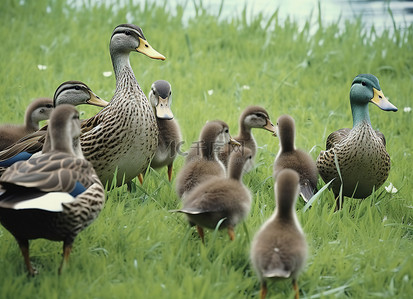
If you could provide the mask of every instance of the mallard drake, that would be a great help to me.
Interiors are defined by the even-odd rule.
[[[326,150],[320,152],[316,162],[321,177],[326,183],[333,179],[332,189],[336,197],[337,209],[341,208],[341,204],[339,199],[340,189],[342,184],[342,195],[347,197],[362,198],[368,197],[373,191],[378,189],[387,179],[390,169],[390,157],[386,150],[386,144],[384,135],[372,128],[369,116],[368,103],[373,103],[383,110],[388,111],[397,111],[397,108],[387,100],[383,93],[379,84],[379,80],[373,75],[369,74],[360,74],[353,80],[350,91],[350,102],[353,119],[353,129],[347,128],[336,131],[329,135],[326,142]],[[335,162],[336,156],[341,176],[338,173]]]
[[[302,150],[295,148],[294,139],[295,141],[295,123],[293,118],[288,115],[281,115],[277,121],[277,132],[280,142],[280,149],[275,159],[273,176],[275,180],[280,171],[286,168],[294,169],[300,175],[300,194],[306,203],[314,194],[317,188],[318,174],[316,163],[308,153]]]
[[[38,98],[31,103],[27,108],[25,114],[25,121],[24,125],[14,125],[8,124],[0,126],[0,150],[3,150],[17,141],[24,136],[39,130],[39,123],[40,121],[49,119],[51,111],[53,110],[53,103],[52,99],[46,98]]]
[[[199,145],[201,154],[199,159],[186,162],[178,174],[176,180],[176,189],[178,196],[182,198],[197,185],[212,177],[225,177],[226,171],[224,165],[217,158],[217,151],[226,144],[229,143],[239,144],[230,135],[228,126],[225,122],[218,120],[214,121],[209,121],[203,128],[201,132]]]
[[[14,236],[20,247],[27,269],[31,275],[36,274],[36,270],[31,266],[29,254],[29,240],[43,238],[54,241],[63,241],[63,259],[59,269],[59,275],[63,266],[68,260],[75,237],[97,217],[104,204],[104,189],[91,164],[85,160],[80,149],[80,126],[79,115],[76,109],[70,105],[57,106],[51,116],[47,133],[46,143],[50,143],[50,151],[25,161],[21,161],[14,164],[6,170],[0,179],[1,190],[0,203],[0,222]]]
[[[266,280],[271,279],[292,278],[293,286],[295,293],[295,298],[299,299],[299,291],[297,281],[298,274],[303,267],[307,256],[307,245],[303,231],[298,221],[295,211],[295,205],[299,190],[299,176],[297,172],[291,169],[282,169],[278,175],[275,186],[276,209],[274,213],[261,227],[254,237],[251,248],[251,260],[261,282],[261,299],[265,299],[267,292],[267,285]]]
[[[158,146],[155,154],[151,162],[150,166],[155,169],[167,166],[168,178],[170,182],[172,178],[172,171],[173,163],[178,153],[181,140],[182,140],[181,133],[178,123],[175,119],[171,109],[172,95],[171,85],[168,81],[162,80],[157,80],[152,85],[148,97],[156,116],[156,119],[159,132],[158,141]],[[142,182],[142,176],[139,176],[139,180]]]
[[[58,86],[54,94],[53,101],[53,106],[56,107],[63,104],[70,104],[74,106],[85,104],[93,105],[103,107],[107,106],[109,103],[101,99],[85,84],[79,81],[67,81]],[[0,152],[0,167],[4,168],[0,171],[1,174],[6,166],[7,167],[18,161],[29,159],[33,154],[42,150],[48,126],[46,125],[41,129],[22,138],[5,150]]]
[[[112,34],[110,42],[110,53],[116,79],[116,91],[109,104],[95,116],[82,123],[81,143],[83,152],[87,160],[91,162],[103,184],[113,182],[115,172],[116,185],[120,186],[124,182],[128,182],[146,170],[157,148],[158,140],[158,129],[155,116],[150,104],[135,78],[129,59],[130,52],[140,52],[151,58],[164,60],[166,58],[153,49],[146,40],[141,29],[137,25],[123,24],[116,27]]]
[[[249,106],[244,110],[240,116],[239,121],[239,133],[234,139],[238,141],[241,145],[241,147],[245,147],[250,149],[252,153],[253,159],[256,154],[257,145],[251,131],[252,128],[261,128],[271,132],[274,136],[276,133],[276,129],[270,119],[268,112],[263,108],[259,106]],[[236,147],[227,145],[219,152],[218,157],[223,163],[226,168],[228,164],[228,159],[231,152],[235,150],[240,150]],[[250,171],[253,167],[253,163],[249,164],[251,165],[246,165],[245,170]],[[249,160],[253,162],[254,159]]]
[[[243,150],[231,152],[228,170],[228,176],[225,178],[216,176],[197,185],[183,200],[183,207],[176,211],[186,214],[191,225],[195,224],[202,241],[204,244],[204,236],[203,227],[215,229],[222,220],[219,229],[227,228],[230,240],[235,240],[234,227],[240,222],[245,219],[249,212],[252,200],[250,191],[242,182],[242,176],[244,167],[248,161],[252,160],[252,151],[245,147]]]

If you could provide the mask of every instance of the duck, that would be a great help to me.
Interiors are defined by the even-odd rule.
[[[273,176],[275,180],[281,170],[288,168],[295,170],[300,175],[300,193],[305,202],[308,202],[317,190],[318,172],[316,164],[310,155],[305,151],[296,148],[294,143],[295,137],[295,120],[289,115],[281,115],[277,120],[277,135],[280,141],[280,149],[274,161],[273,170]]]
[[[156,119],[152,107],[137,81],[130,64],[129,56],[131,52],[138,52],[154,59],[165,60],[164,56],[152,48],[147,41],[140,27],[132,24],[122,24],[115,27],[111,36],[109,48],[116,80],[116,90],[109,104],[94,116],[82,123],[81,146],[86,159],[91,162],[103,184],[112,184],[116,187],[129,182],[147,169],[157,149],[158,143],[158,129]]]
[[[251,246],[250,253],[250,258],[253,266],[261,282],[260,298],[263,299],[267,296],[267,279],[275,280],[291,278],[296,299],[299,299],[299,290],[297,280],[299,274],[305,264],[308,252],[308,248],[304,233],[297,218],[295,207],[299,191],[299,174],[293,169],[286,168],[280,171],[274,186],[276,202],[276,208],[273,214],[260,228],[254,236]]]
[[[228,143],[235,144],[240,144],[230,136],[228,124],[220,120],[208,121],[201,130],[200,139],[200,148],[201,154],[199,159],[186,162],[178,174],[176,180],[176,192],[181,199],[196,186],[207,179],[217,177],[224,178],[226,174],[226,170],[222,162],[218,160],[217,155],[218,150]]]
[[[173,163],[179,151],[179,147],[181,143],[182,139],[181,131],[178,123],[174,117],[171,109],[172,97],[172,90],[171,85],[168,81],[162,80],[157,80],[152,85],[148,97],[155,114],[159,133],[157,150],[153,158],[152,158],[150,166],[155,169],[161,168],[167,166],[168,179],[170,183],[172,179],[172,173]],[[142,185],[143,179],[143,175],[142,174],[138,177]]]
[[[55,108],[51,115],[45,143],[50,143],[50,150],[28,160],[17,162],[8,168],[0,178],[0,223],[14,236],[21,250],[28,273],[33,276],[38,272],[31,266],[29,251],[29,241],[40,238],[63,242],[63,257],[58,273],[62,273],[63,266],[67,264],[76,236],[96,218],[103,207],[105,200],[105,194],[104,189],[91,163],[84,159],[80,146],[80,124],[78,111],[72,105],[64,104]]]
[[[231,153],[228,165],[228,173],[226,177],[222,177],[216,176],[197,185],[183,200],[183,207],[175,211],[186,214],[191,226],[195,224],[202,243],[205,243],[204,238],[204,232],[203,228],[215,229],[219,225],[219,229],[227,228],[229,237],[231,241],[235,239],[235,234],[234,230],[235,226],[246,218],[249,213],[251,206],[252,198],[250,190],[242,183],[242,176],[245,171],[244,167],[252,158],[252,151],[246,147],[243,151],[235,151]]]
[[[11,145],[24,136],[39,130],[39,122],[45,120],[49,119],[51,111],[53,110],[53,103],[52,99],[48,98],[38,98],[33,101],[27,108],[25,114],[25,121],[23,125],[17,125],[7,124],[0,126],[0,151],[5,149]]]
[[[30,159],[29,158],[34,154],[42,151],[47,131],[48,126],[47,124],[37,131],[23,137],[8,148],[0,152],[0,174],[3,173],[6,168],[18,161]],[[71,80],[72,81],[65,81],[58,86],[54,94],[52,103],[53,107],[56,107],[63,104],[70,104],[74,106],[85,104],[101,107],[106,107],[109,103],[97,96],[84,82]]]
[[[339,195],[342,188],[342,196],[351,197],[361,199],[365,198],[372,194],[373,190],[377,190],[386,180],[390,171],[390,157],[386,150],[386,141],[383,133],[373,129],[370,120],[368,106],[369,103],[373,103],[384,111],[398,111],[397,107],[392,104],[384,95],[379,84],[377,77],[371,74],[359,74],[353,79],[350,90],[350,103],[353,121],[353,127],[338,130],[330,134],[327,138],[325,151],[321,151],[316,162],[319,173],[321,177],[326,183],[332,180],[331,188],[336,198],[336,210],[341,209],[342,203],[342,197]],[[335,161],[337,158],[340,174],[337,170]]]
[[[252,134],[251,129],[258,128],[266,130],[272,133],[273,136],[276,136],[276,128],[271,121],[268,113],[263,107],[257,106],[249,106],[244,109],[239,118],[239,130],[238,135],[233,138],[241,143],[241,147],[250,149],[254,158],[257,150],[257,144]],[[219,152],[218,157],[223,163],[225,167],[228,167],[228,159],[231,152],[235,150],[239,150],[238,148],[230,145],[225,145],[223,149]],[[244,170],[249,171],[253,169],[254,163],[246,166]],[[253,161],[255,159],[250,159],[252,163]]]

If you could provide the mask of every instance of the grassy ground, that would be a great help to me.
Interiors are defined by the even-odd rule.
[[[347,22],[343,26],[323,24],[321,19],[307,23],[303,29],[293,22],[279,23],[276,11],[270,20],[257,16],[248,21],[242,14],[236,19],[224,21],[202,10],[185,25],[182,19],[186,9],[178,7],[176,16],[168,15],[162,7],[130,5],[117,11],[105,7],[88,5],[78,10],[57,1],[26,1],[22,6],[16,1],[7,0],[0,3],[0,59],[1,78],[0,93],[2,97],[1,122],[21,122],[26,105],[35,97],[52,96],[56,87],[65,80],[82,80],[106,101],[110,99],[115,87],[115,77],[105,77],[101,74],[112,69],[108,51],[109,38],[114,27],[120,23],[131,22],[142,27],[150,44],[168,58],[165,62],[151,60],[139,54],[131,54],[131,63],[141,87],[147,93],[152,82],[158,79],[170,80],[173,88],[173,110],[180,123],[187,149],[206,120],[219,118],[227,121],[234,136],[237,130],[239,113],[249,104],[263,105],[269,112],[274,123],[280,114],[287,113],[295,117],[297,129],[296,145],[311,152],[314,159],[324,147],[327,135],[332,131],[352,124],[348,95],[352,79],[359,73],[372,73],[378,77],[385,95],[400,109],[397,113],[386,113],[371,104],[370,115],[373,126],[385,134],[393,168],[385,185],[392,181],[398,193],[387,193],[383,187],[364,201],[346,199],[343,211],[334,213],[333,193],[325,191],[312,209],[304,212],[301,200],[297,206],[297,213],[306,233],[311,253],[306,267],[299,279],[301,296],[305,298],[411,298],[413,294],[413,203],[411,173],[413,142],[411,130],[413,112],[404,112],[403,107],[410,107],[413,90],[413,28],[401,32],[376,34],[374,29],[363,28],[360,21]],[[143,185],[130,194],[123,187],[109,191],[107,203],[99,218],[76,239],[70,263],[61,277],[56,276],[61,256],[61,244],[38,239],[31,243],[31,258],[41,274],[33,279],[27,277],[18,246],[9,232],[0,226],[0,298],[198,298],[257,298],[259,289],[257,278],[250,265],[248,255],[252,235],[274,210],[272,164],[278,148],[278,140],[259,130],[254,133],[260,148],[256,160],[258,167],[244,177],[244,181],[254,194],[251,214],[244,224],[236,228],[237,239],[230,243],[225,232],[207,232],[205,247],[181,215],[172,214],[167,211],[179,207],[180,202],[166,176],[166,170],[150,171]],[[290,281],[270,285],[269,298],[294,298]],[[97,112],[98,108],[80,107],[86,118]],[[180,156],[177,161],[174,176],[184,161]],[[47,70],[39,70],[38,65],[47,65]]]

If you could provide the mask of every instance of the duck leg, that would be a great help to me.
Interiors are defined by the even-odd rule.
[[[265,281],[262,281],[261,285],[260,294],[260,299],[265,299],[267,294],[267,285]]]
[[[203,244],[205,244],[204,239],[204,232],[202,227],[198,225],[196,225],[197,231],[201,239]]]
[[[297,280],[294,278],[292,281],[294,292],[295,290],[295,299],[299,299],[299,290]]]
[[[168,171],[168,179],[170,183],[172,179],[172,174],[173,162],[167,166],[168,170],[167,173]]]
[[[138,179],[141,184],[142,186],[143,184],[143,175],[141,172],[138,176]]]
[[[25,239],[26,240],[17,240],[19,246],[23,257],[24,258],[24,262],[28,271],[31,276],[36,276],[34,275],[38,274],[37,270],[33,268],[30,261],[29,250],[29,241]]]
[[[61,264],[58,271],[58,274],[61,275],[64,265],[68,263],[69,256],[71,252],[73,243],[71,242],[64,241],[63,248],[63,256]]]
[[[228,226],[228,234],[230,238],[231,241],[235,240],[235,235],[234,228],[232,226]]]

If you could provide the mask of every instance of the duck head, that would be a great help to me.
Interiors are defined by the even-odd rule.
[[[59,86],[56,90],[53,98],[54,106],[56,107],[62,104],[70,104],[76,106],[82,104],[86,104],[93,105],[101,107],[106,107],[109,103],[103,100],[99,97],[85,84],[79,81],[66,81]]]
[[[149,99],[152,106],[155,112],[157,118],[170,120],[174,117],[170,107],[172,100],[171,87],[170,83],[164,80],[159,80],[152,83],[151,90],[149,94]]]

